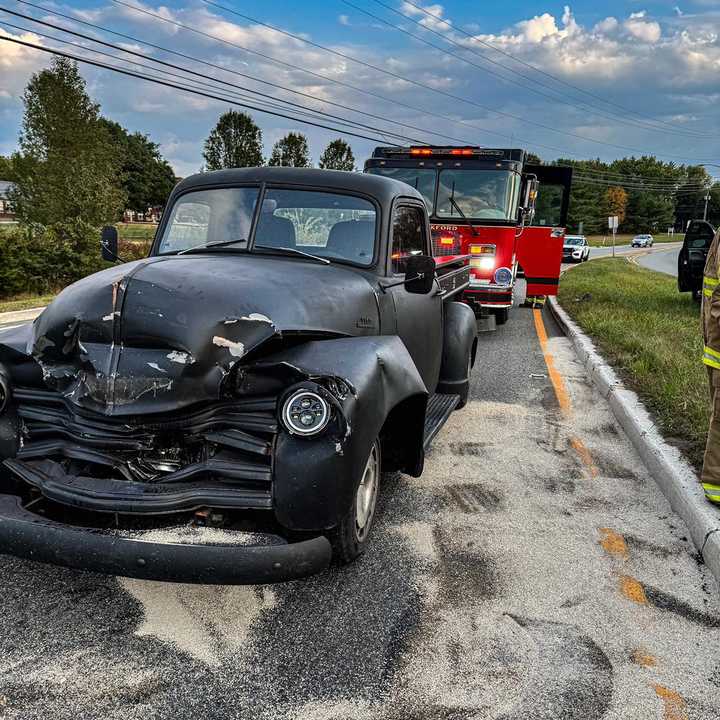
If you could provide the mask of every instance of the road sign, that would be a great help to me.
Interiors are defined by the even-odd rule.
[[[618,228],[618,216],[611,216],[609,217],[608,218],[608,226],[610,230],[616,231]]]

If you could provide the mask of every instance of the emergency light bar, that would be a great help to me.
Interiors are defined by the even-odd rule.
[[[460,157],[468,158],[525,162],[525,151],[520,149],[489,148],[477,146],[441,146],[428,145],[424,146],[402,146],[376,147],[373,153],[374,159],[397,157],[417,158],[421,157],[426,158],[435,157],[439,158]]]

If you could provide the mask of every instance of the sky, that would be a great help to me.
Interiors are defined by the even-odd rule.
[[[314,162],[330,139],[346,137],[360,165],[377,144],[424,142],[527,148],[545,158],[613,158],[651,154],[676,163],[720,162],[720,0],[578,0],[570,5],[531,0],[423,2],[419,0],[305,0],[178,0],[164,5],[148,0],[31,0],[35,7],[17,0],[0,0],[0,7],[120,46],[108,48],[0,11],[0,156],[16,151],[22,116],[22,93],[31,75],[49,64],[50,54],[1,40],[8,36],[150,74],[130,61],[153,65],[151,60],[123,53],[121,48],[193,70],[197,75],[169,79],[225,98],[208,98],[81,64],[89,92],[106,116],[153,139],[180,177],[201,169],[203,143],[220,114],[238,102],[268,108],[268,101],[289,119],[249,110],[262,129],[265,155],[288,130],[306,133]],[[314,121],[336,129],[309,127],[297,115],[309,110],[327,113]],[[354,121],[357,138],[342,132],[341,119]],[[182,71],[154,63],[152,74]],[[82,47],[64,45],[59,38],[77,43]],[[76,21],[100,25],[102,31]],[[91,47],[111,55],[92,54]]]

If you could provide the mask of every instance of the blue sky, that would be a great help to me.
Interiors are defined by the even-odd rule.
[[[45,9],[32,8],[15,0],[2,0],[3,7],[113,42],[142,53],[200,71],[208,84],[215,78],[301,104],[311,110],[342,115],[375,128],[370,134],[395,142],[388,132],[439,142],[457,140],[485,145],[528,147],[547,159],[559,157],[599,157],[606,159],[652,152],[674,162],[720,161],[718,102],[720,98],[720,0],[603,2],[580,0],[570,5],[531,1],[423,3],[419,0],[359,0],[294,3],[287,0],[212,0],[228,11],[201,0],[180,0],[162,4],[151,0],[121,0],[164,18],[158,19],[111,0],[86,1],[32,0]],[[219,114],[232,103],[198,97],[83,65],[89,89],[105,115],[156,140],[180,176],[200,168],[202,145]],[[31,74],[49,63],[47,54],[0,41],[0,155],[15,150],[22,113],[21,93]],[[314,159],[329,140],[343,133],[310,128],[299,122],[252,112],[264,133],[266,155],[275,140],[291,129],[307,133]],[[87,48],[93,44],[0,12],[0,33],[50,47],[63,47],[60,42],[9,27],[8,23],[80,42]],[[334,54],[231,14],[232,9],[334,50]],[[134,37],[134,43],[53,15],[59,12]],[[213,69],[146,46],[144,40],[216,65]],[[348,137],[360,162],[377,142]],[[208,34],[198,35],[166,21],[180,22]],[[112,63],[134,59],[114,51]],[[288,90],[270,87],[262,81],[278,83]],[[237,44],[267,57],[238,49]]]

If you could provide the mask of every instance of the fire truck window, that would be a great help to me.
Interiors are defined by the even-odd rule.
[[[481,219],[502,219],[513,218],[515,214],[513,206],[517,199],[516,184],[516,175],[500,170],[464,170],[444,170],[440,172],[437,202],[437,215],[445,217],[463,217]]]
[[[535,214],[531,224],[534,226],[551,226],[553,227],[561,225],[563,193],[564,189],[562,185],[545,184],[541,182],[536,200],[536,205]]]
[[[392,271],[396,274],[404,274],[408,256],[426,254],[425,219],[423,213],[418,207],[396,207],[393,218],[392,253]]]
[[[436,175],[436,171],[431,169],[391,167],[375,167],[367,169],[369,173],[380,175],[398,180],[405,183],[418,190],[423,197],[429,212],[432,213],[434,202]]]

